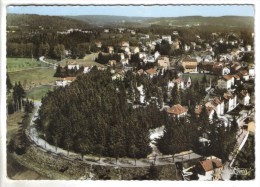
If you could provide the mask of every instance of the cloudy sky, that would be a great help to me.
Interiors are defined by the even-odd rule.
[[[208,16],[222,16],[227,15],[250,16],[254,16],[254,5],[201,5],[177,6],[173,6],[167,5],[169,6],[10,6],[6,9],[8,13],[29,14],[52,15],[111,15],[130,16],[153,17],[168,17],[189,16],[193,15]]]

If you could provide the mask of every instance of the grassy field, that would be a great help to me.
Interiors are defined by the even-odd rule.
[[[46,65],[35,59],[27,58],[7,58],[7,71],[10,72],[14,71],[18,71],[31,68],[46,66]]]
[[[185,78],[191,77],[192,82],[193,81],[198,81],[196,80],[201,81],[204,75],[205,74],[184,74],[180,77],[187,79]],[[210,77],[212,79],[213,81],[213,79],[217,77],[218,76],[214,75],[206,74],[206,77],[209,82]]]
[[[51,91],[55,88],[53,86],[47,85],[43,85],[41,86],[35,87],[31,89],[26,92],[26,96],[31,99],[39,100],[49,92],[47,91]]]
[[[36,86],[47,84],[54,84],[56,79],[56,78],[52,76],[54,75],[55,71],[53,68],[41,68],[37,69],[27,70],[17,72],[13,72],[9,73],[10,79],[13,85],[16,82],[20,81],[22,85],[25,89],[29,89]]]

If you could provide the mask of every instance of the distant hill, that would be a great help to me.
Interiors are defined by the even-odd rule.
[[[152,24],[161,25],[178,26],[182,27],[183,26],[216,26],[235,27],[250,27],[250,28],[254,27],[254,19],[253,17],[233,16],[211,17],[193,16],[186,16],[188,17],[162,18],[153,18],[146,20],[147,23]]]
[[[161,17],[157,18],[149,17],[133,17],[121,16],[99,15],[92,15],[70,16],[47,16],[31,14],[7,14],[7,26],[30,27],[37,28],[41,26],[45,28],[57,29],[72,28],[86,28],[98,26],[108,26],[112,27],[117,26],[122,26],[141,27],[153,25],[158,25],[174,27],[201,26],[227,27],[233,27],[254,29],[254,17],[231,16],[213,17],[192,16],[182,17]]]
[[[86,22],[81,21],[64,17],[56,16],[34,15],[36,14],[7,14],[7,26],[13,26],[27,28],[37,28],[42,27],[46,29],[60,29],[79,28],[87,28],[91,26]]]
[[[65,16],[68,18],[86,22],[92,25],[99,26],[110,25],[124,25],[131,24],[129,25],[136,24],[140,24],[145,23],[146,20],[150,19],[150,17],[134,17],[120,16],[102,15],[82,15],[80,16]]]
[[[97,25],[101,26],[108,25],[126,25],[127,22],[131,24],[136,23],[136,26],[162,25],[181,27],[188,26],[218,26],[233,27],[254,28],[254,18],[252,17],[233,16],[211,17],[194,16],[180,17],[161,17],[157,18],[149,17],[133,17],[119,16],[97,15],[84,15],[80,16],[65,16],[69,18],[86,22],[92,25]]]

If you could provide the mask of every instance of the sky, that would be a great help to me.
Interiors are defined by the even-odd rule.
[[[9,6],[7,9],[7,13],[28,14],[51,15],[113,15],[123,16],[148,17],[168,17],[191,16],[197,15],[202,16],[213,16],[213,17],[229,15],[242,16],[254,16],[254,5],[199,5],[177,6],[173,6],[167,5],[169,6]]]

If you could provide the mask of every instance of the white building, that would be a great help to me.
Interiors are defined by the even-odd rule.
[[[57,86],[61,86],[66,87],[64,86],[68,85],[76,79],[76,77],[67,77],[63,78],[57,78],[56,83]]]
[[[238,97],[238,101],[241,105],[245,105],[246,106],[250,105],[250,97],[247,90],[243,90],[239,93]]]
[[[238,105],[237,101],[237,97],[236,95],[231,93],[232,92],[226,92],[225,94],[224,92],[223,99],[224,97],[225,107],[226,111],[228,112],[232,110]]]
[[[168,41],[170,45],[171,43],[172,45],[171,36],[169,35],[164,35],[160,37],[162,38],[160,39]]]
[[[84,66],[83,74],[84,72],[84,74],[89,73],[92,68],[91,66]]]
[[[67,64],[69,70],[74,69],[78,70],[79,68],[79,63],[78,65],[76,61],[68,61]]]
[[[168,57],[166,56],[161,56],[158,58],[158,62],[157,62],[159,67],[167,68],[170,67],[170,62]]]
[[[218,85],[217,83],[218,88],[223,89],[231,89],[231,86],[235,85],[234,84],[234,77],[230,75],[225,75],[220,79],[218,81]]]
[[[251,51],[252,49],[251,45],[246,45],[246,51]]]
[[[251,77],[255,77],[255,68],[254,64],[250,64],[248,65],[249,73],[250,78]]]

